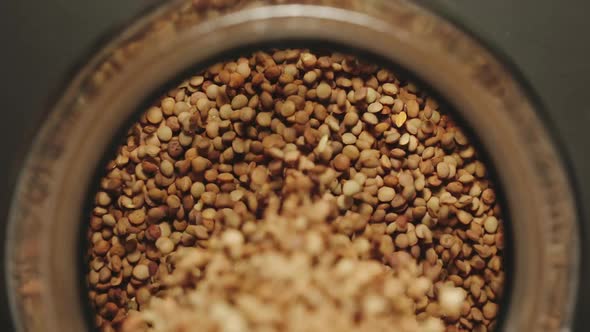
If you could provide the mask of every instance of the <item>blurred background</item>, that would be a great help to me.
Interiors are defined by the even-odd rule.
[[[590,22],[587,18],[590,2],[579,0],[558,1],[552,0],[493,0],[432,0],[422,1],[467,28],[502,54],[519,69],[545,107],[545,111],[540,112],[571,162],[572,176],[577,186],[584,215],[590,217],[590,187],[590,159],[587,147],[590,143],[590,108],[586,99],[590,85]],[[82,62],[98,45],[127,21],[158,2],[154,0],[112,0],[90,1],[56,0],[40,1],[0,0],[0,9],[0,237],[4,239],[4,221],[17,174],[38,123],[42,121],[45,110],[77,64]],[[575,332],[590,331],[590,287],[584,282],[590,279],[588,268],[590,261],[586,253],[581,280],[577,318]],[[4,272],[0,270],[0,331],[12,331],[4,290]],[[590,239],[590,221],[585,219],[582,226],[582,243]]]

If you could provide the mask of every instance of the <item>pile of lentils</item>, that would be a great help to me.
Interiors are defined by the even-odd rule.
[[[323,242],[336,235],[343,248],[353,248],[357,254],[343,253],[336,257],[382,264],[390,278],[396,279],[408,265],[394,262],[411,258],[417,270],[409,274],[427,288],[418,299],[406,292],[412,301],[378,308],[385,311],[408,305],[416,320],[441,319],[447,332],[495,330],[505,277],[503,264],[504,226],[494,186],[473,145],[449,115],[432,97],[387,69],[361,62],[357,57],[333,52],[290,49],[255,52],[251,56],[219,63],[186,80],[157,100],[127,132],[126,140],[119,145],[116,156],[108,163],[95,196],[88,232],[88,296],[95,313],[95,325],[102,331],[121,331],[126,321],[144,310],[153,312],[160,302],[178,298],[180,292],[199,292],[200,285],[229,285],[227,280],[215,281],[196,264],[188,281],[178,281],[177,264],[183,256],[216,255],[225,240],[263,244],[256,250],[235,256],[229,251],[225,259],[271,271],[274,263],[296,262],[291,256],[297,251],[250,238],[269,223],[298,223],[293,211],[319,210],[323,201],[330,212],[320,222],[328,226]],[[238,280],[266,280],[270,274],[246,268],[225,270],[217,276]],[[461,300],[460,310],[446,310],[439,292],[447,288]],[[249,324],[248,331],[289,331],[287,322],[272,320],[275,329]],[[232,299],[224,298],[227,311],[246,315],[249,309]],[[262,308],[278,302],[251,295],[247,303]],[[353,317],[358,326],[380,322],[367,322],[361,310]],[[338,271],[338,261],[324,267],[325,278]],[[315,226],[299,234],[301,250]],[[238,294],[248,295],[249,285],[235,285]],[[298,289],[286,286],[278,296],[287,297]],[[361,286],[371,292],[385,283],[379,277],[375,286]],[[274,254],[278,257],[252,261],[252,257]],[[303,280],[312,269],[298,269]],[[193,303],[196,314],[206,310]],[[325,248],[338,251],[333,243]],[[194,330],[209,331],[193,325]]]

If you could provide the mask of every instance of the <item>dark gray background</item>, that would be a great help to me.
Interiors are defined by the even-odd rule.
[[[584,98],[589,96],[590,80],[590,22],[587,18],[590,2],[570,0],[425,0],[468,27],[503,53],[520,69],[546,107],[546,118],[571,162],[572,175],[580,191],[580,200],[586,217],[590,213],[590,169],[587,147],[590,143],[590,111]],[[73,65],[81,61],[105,34],[157,0],[103,0],[99,1],[61,0],[34,1],[0,0],[0,175],[0,236],[4,236],[2,228],[15,178],[25,150],[48,103],[67,77]],[[590,289],[582,280],[581,292],[582,301],[578,306],[578,323],[574,331],[588,331],[590,324]],[[0,331],[12,331],[7,314],[6,301],[0,288]],[[588,281],[590,261],[586,254],[583,280]],[[590,239],[590,224],[584,219],[583,238]],[[0,278],[3,287],[3,274]]]

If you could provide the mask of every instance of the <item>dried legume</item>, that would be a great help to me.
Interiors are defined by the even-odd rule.
[[[253,330],[274,331],[269,325],[339,322],[333,326],[313,325],[312,330],[366,331],[394,325],[393,319],[410,322],[399,330],[416,331],[419,325],[432,324],[426,331],[438,331],[441,321],[448,331],[494,331],[504,282],[503,259],[504,225],[494,186],[475,149],[443,107],[425,93],[388,71],[345,54],[288,49],[263,52],[215,65],[188,79],[159,99],[132,126],[107,167],[94,198],[95,208],[88,224],[88,295],[95,310],[97,326],[104,331],[118,330],[130,311],[148,312],[175,325],[192,322],[188,310],[198,314],[201,331],[213,331],[226,323],[237,329],[247,323]],[[285,299],[298,289],[284,281],[301,282],[302,295],[315,309],[299,319],[300,302]],[[329,293],[327,299],[348,302],[350,307],[318,306],[313,289]],[[350,327],[344,318],[356,317],[349,310],[362,312],[360,330]],[[224,287],[235,287],[244,298],[230,302]],[[186,304],[188,293],[206,300],[206,305]],[[254,296],[248,287],[268,283],[269,288]],[[199,282],[203,285],[220,286],[218,293],[204,294]],[[326,282],[312,287],[306,282],[312,275]],[[284,299],[289,305],[289,314],[275,305]],[[213,278],[206,271],[219,271],[225,278]],[[311,269],[310,256],[319,259],[317,269]],[[284,219],[286,229],[272,229]],[[167,316],[164,310],[172,308],[176,316]],[[401,303],[390,299],[405,294]],[[365,271],[359,276],[344,271]],[[334,257],[345,257],[338,264]],[[141,325],[145,317],[134,320]]]

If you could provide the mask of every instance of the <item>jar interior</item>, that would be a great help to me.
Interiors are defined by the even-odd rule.
[[[91,185],[87,188],[87,198],[80,220],[85,220],[87,216],[91,215],[94,195],[100,188],[100,179],[104,173],[103,167],[111,157],[115,155],[119,144],[123,139],[131,125],[138,121],[140,113],[147,109],[151,104],[166,92],[193,73],[199,72],[213,64],[222,61],[233,59],[250,54],[255,51],[262,50],[294,48],[301,48],[314,50],[323,49],[340,52],[353,55],[367,63],[375,64],[382,68],[390,69],[405,80],[414,82],[429,95],[435,98],[469,138],[470,144],[475,147],[478,157],[487,167],[487,175],[494,184],[497,195],[498,204],[502,207],[502,217],[504,224],[505,243],[502,254],[503,268],[505,275],[503,295],[499,304],[500,312],[497,320],[498,324],[497,331],[502,330],[510,305],[514,269],[513,238],[509,205],[504,194],[506,187],[501,181],[485,147],[480,141],[477,133],[468,124],[455,109],[461,105],[453,105],[453,99],[441,94],[431,87],[425,79],[384,57],[371,52],[328,40],[292,39],[252,44],[246,47],[233,48],[218,54],[208,60],[193,64],[190,68],[174,75],[174,79],[162,83],[160,88],[150,93],[148,97],[138,104],[132,116],[120,122],[119,128],[116,135],[110,139],[111,143],[106,151],[101,151],[103,157],[96,167]],[[78,243],[79,252],[77,273],[81,292],[80,300],[84,307],[84,312],[88,327],[93,328],[93,311],[89,304],[87,296],[89,290],[85,277],[88,267],[86,252],[89,244],[87,237],[87,230],[86,223],[82,221]]]

